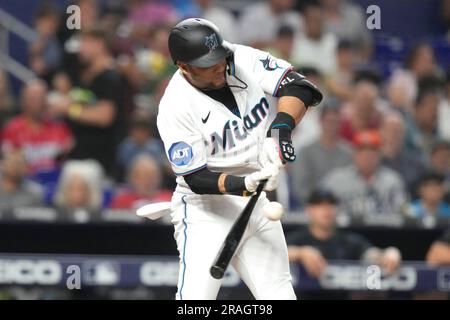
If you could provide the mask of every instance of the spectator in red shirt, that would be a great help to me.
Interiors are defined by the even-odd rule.
[[[378,97],[378,89],[375,84],[365,80],[360,80],[354,87],[353,98],[348,105],[344,107],[344,112],[343,119],[341,123],[341,137],[345,139],[349,142],[353,142],[354,133],[361,130],[378,129],[380,124],[380,114],[376,104]]]
[[[73,144],[72,136],[67,126],[63,123],[46,117],[46,110],[47,86],[42,80],[35,80],[26,84],[21,94],[21,99],[22,113],[12,119],[5,126],[2,133],[2,149],[4,153],[16,149],[21,149],[24,155],[27,165],[28,173],[32,175],[41,172],[45,172],[55,170],[58,166],[57,160],[59,156],[68,152]]]
[[[157,202],[170,201],[172,194],[169,190],[160,190],[161,180],[161,170],[156,161],[151,157],[147,155],[141,155],[136,157],[130,168],[128,175],[128,186],[124,189],[119,191],[113,199],[110,207],[116,209],[134,209],[146,204],[153,202]]]

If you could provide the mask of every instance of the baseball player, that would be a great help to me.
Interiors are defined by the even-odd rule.
[[[172,198],[172,221],[175,227],[175,237],[180,257],[180,264],[177,299],[216,299],[222,281],[214,279],[210,274],[209,270],[233,223],[242,211],[261,180],[268,179],[265,192],[276,189],[278,173],[283,164],[295,159],[291,138],[291,132],[304,115],[308,107],[317,105],[323,97],[316,87],[295,71],[289,63],[273,57],[269,54],[243,45],[231,44],[223,40],[216,26],[205,19],[192,18],[180,22],[171,30],[168,41],[171,57],[179,69],[171,79],[159,105],[157,124],[168,158],[177,177],[177,186]],[[262,208],[268,201],[264,192],[258,200],[240,245],[231,262],[256,299],[296,299],[291,281],[286,243],[280,221],[269,221],[262,213]],[[270,124],[267,120],[270,107],[265,97],[266,93],[279,98],[275,120]]]

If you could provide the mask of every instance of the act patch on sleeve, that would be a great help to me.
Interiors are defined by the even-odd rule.
[[[169,155],[170,162],[174,164],[176,166],[184,166],[188,165],[191,161],[193,157],[192,147],[188,144],[185,142],[181,141],[172,144],[168,151]]]

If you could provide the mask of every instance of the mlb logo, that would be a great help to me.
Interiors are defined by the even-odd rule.
[[[208,48],[210,52],[217,48],[218,46],[218,41],[215,33],[214,33],[210,35],[205,37],[205,44],[207,48]]]
[[[116,285],[120,280],[120,265],[114,262],[110,261],[86,261],[82,267],[84,277],[84,283],[91,285],[105,285],[107,286],[112,285]]]

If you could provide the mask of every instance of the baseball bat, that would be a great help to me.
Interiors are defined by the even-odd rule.
[[[210,269],[210,273],[213,278],[218,279],[223,278],[225,272],[241,240],[246,228],[252,212],[263,189],[267,181],[268,180],[262,180],[259,184],[256,190],[254,195],[252,195],[246,206],[240,215],[234,223],[227,236],[213,264]]]

